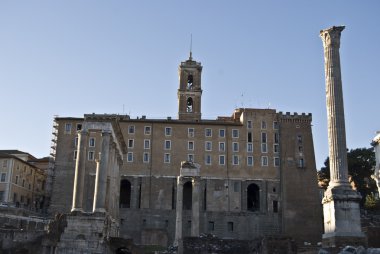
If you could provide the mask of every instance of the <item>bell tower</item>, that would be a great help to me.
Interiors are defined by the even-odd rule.
[[[179,120],[192,120],[197,121],[201,119],[201,97],[202,93],[201,84],[201,76],[202,68],[201,63],[193,60],[192,56],[192,52],[190,51],[189,59],[179,65],[179,88],[177,93],[178,97],[178,116]]]

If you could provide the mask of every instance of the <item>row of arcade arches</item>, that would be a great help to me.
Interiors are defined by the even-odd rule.
[[[249,211],[256,211],[260,210],[260,189],[258,185],[252,183],[247,186],[247,205],[246,209]],[[132,189],[131,182],[126,179],[122,179],[120,185],[120,201],[119,199],[120,208],[131,208],[131,199]],[[183,187],[183,210],[192,210],[192,185],[191,181],[187,181]],[[205,209],[207,204],[206,199],[206,190],[205,188],[203,197],[204,201],[203,200]],[[172,191],[172,196],[175,194],[174,187]],[[172,203],[176,198],[172,197]],[[173,205],[173,209],[175,208]]]

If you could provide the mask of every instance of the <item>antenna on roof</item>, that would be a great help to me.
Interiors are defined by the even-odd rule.
[[[192,35],[191,33],[190,47],[190,53],[189,60],[192,60]]]

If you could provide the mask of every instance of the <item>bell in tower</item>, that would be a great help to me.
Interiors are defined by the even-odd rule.
[[[192,53],[190,52],[189,59],[181,63],[179,67],[179,78],[178,101],[178,116],[179,120],[194,120],[196,121],[201,119],[201,97],[202,93],[201,84],[201,77],[202,67],[200,62],[197,62],[192,59]]]

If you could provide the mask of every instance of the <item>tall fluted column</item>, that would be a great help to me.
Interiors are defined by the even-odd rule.
[[[178,176],[177,179],[177,189],[176,208],[176,220],[175,237],[174,246],[178,246],[181,244],[182,238],[182,220],[183,200],[183,178],[182,176]]]
[[[198,237],[200,232],[200,183],[200,178],[198,177],[193,177],[192,182],[193,187],[192,192],[192,219],[191,232],[191,236]]]
[[[344,184],[348,184],[347,154],[344,112],[342,84],[340,62],[340,56],[339,52],[341,32],[344,30],[345,26],[339,26],[320,31],[320,35],[322,39],[324,47],[325,71],[326,93],[326,100],[328,120],[328,135],[329,147],[330,169],[330,173],[331,177],[330,181],[330,185],[333,186]]]
[[[109,161],[110,139],[110,133],[108,132],[102,132],[102,142],[100,158],[100,165],[97,167],[96,176],[95,188],[94,195],[93,212],[105,212],[106,191],[107,179],[107,172]]]
[[[78,133],[77,158],[76,156],[75,172],[74,183],[73,193],[72,212],[77,212],[75,211],[83,212],[83,197],[84,187],[85,169],[85,165],[87,154],[87,149],[86,149],[88,137],[88,132],[85,130],[79,130]]]
[[[322,237],[324,247],[336,247],[348,245],[361,245],[365,244],[365,236],[361,231],[359,202],[362,196],[352,189],[348,181],[347,154],[343,99],[340,59],[339,53],[341,32],[344,30],[345,26],[334,26],[328,29],[320,31],[320,35],[322,39],[324,48],[325,71],[326,93],[326,100],[328,123],[329,156],[330,160],[330,182],[323,199],[324,227],[325,232]]]

